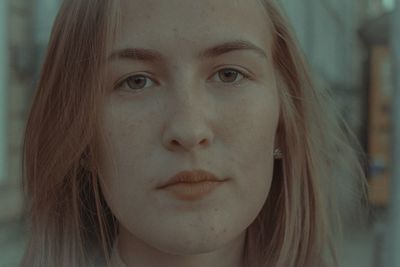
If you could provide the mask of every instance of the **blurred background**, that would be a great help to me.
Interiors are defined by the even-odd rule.
[[[339,110],[356,135],[368,158],[368,204],[371,208],[366,212],[357,212],[358,206],[352,202],[358,202],[357,187],[345,176],[341,178],[348,188],[338,193],[340,205],[345,212],[343,217],[345,238],[339,248],[339,257],[342,267],[400,267],[400,167],[395,164],[400,158],[399,136],[400,132],[400,90],[399,72],[400,68],[400,20],[399,2],[395,0],[279,0],[292,25],[302,49],[311,66],[314,75],[319,84],[331,92]],[[0,267],[17,267],[27,243],[27,233],[22,205],[21,176],[22,141],[27,116],[52,25],[61,0],[0,0]]]

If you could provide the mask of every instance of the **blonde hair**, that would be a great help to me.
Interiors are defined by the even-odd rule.
[[[113,243],[118,231],[117,223],[103,197],[99,184],[102,176],[98,162],[100,141],[99,112],[105,97],[104,81],[98,77],[105,77],[104,64],[117,27],[119,11],[117,1],[99,0],[68,0],[63,3],[55,22],[46,56],[26,127],[23,150],[24,189],[26,193],[26,205],[29,221],[30,239],[20,267],[42,267],[47,266],[70,267],[86,266],[91,259],[100,256],[108,263]],[[358,158],[348,140],[349,136],[326,108],[328,99],[313,83],[304,61],[286,21],[275,4],[270,0],[260,1],[265,5],[273,28],[273,61],[279,82],[281,108],[277,137],[285,158],[275,161],[272,185],[266,202],[259,215],[247,230],[244,258],[245,266],[253,267],[324,266],[337,266],[332,226],[339,223],[333,186],[337,181],[333,170],[347,166],[352,178],[362,180],[364,176]],[[338,155],[345,155],[347,160],[339,161]]]

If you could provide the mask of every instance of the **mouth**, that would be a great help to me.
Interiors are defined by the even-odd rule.
[[[171,177],[163,184],[156,188],[167,192],[177,199],[185,201],[193,201],[201,199],[210,194],[227,181],[229,178],[222,179],[212,173],[208,171],[202,170],[197,170],[193,171],[182,171]]]
[[[183,183],[188,184],[192,184],[204,182],[222,182],[228,180],[229,178],[222,179],[220,178],[216,175],[211,172],[204,170],[198,170],[190,171],[186,170],[178,173],[171,177],[164,183],[158,186],[157,189],[161,189],[177,184]]]

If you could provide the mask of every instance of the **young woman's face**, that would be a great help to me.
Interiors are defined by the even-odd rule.
[[[120,239],[130,243],[138,251],[144,248],[169,254],[184,255],[218,251],[231,247],[242,247],[246,229],[258,215],[268,195],[272,177],[274,143],[279,113],[279,104],[271,52],[271,30],[264,7],[256,0],[204,0],[200,1],[176,0],[122,0],[122,19],[108,65],[108,85],[109,91],[102,115],[103,132],[108,140],[104,143],[101,162],[105,179],[102,189],[108,204],[120,224]],[[230,178],[208,194],[194,200],[185,200],[177,197],[168,190],[156,189],[179,171],[205,169],[221,178]],[[127,48],[139,50],[124,53],[119,53]],[[232,42],[236,43],[215,49],[209,49]],[[239,41],[247,46],[237,46]]]

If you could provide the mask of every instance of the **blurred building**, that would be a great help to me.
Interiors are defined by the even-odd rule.
[[[364,79],[367,56],[367,50],[357,32],[368,15],[369,6],[365,0],[315,0],[301,1],[281,0],[282,6],[291,22],[305,56],[309,63],[315,79],[322,90],[328,90],[333,98],[334,107],[345,120],[356,135],[364,149],[366,148],[367,106],[367,92]],[[348,228],[360,224],[360,219],[353,221],[357,216],[361,216],[359,209],[360,200],[357,195],[359,184],[343,171],[338,170],[337,183],[338,198],[344,222]]]
[[[369,56],[368,64],[369,68],[369,109],[368,114],[369,118],[368,135],[368,153],[370,160],[369,183],[369,200],[375,211],[374,221],[375,231],[379,237],[376,245],[379,257],[380,266],[400,266],[400,257],[398,253],[400,239],[400,216],[399,203],[400,183],[399,179],[400,171],[398,161],[400,156],[399,141],[400,126],[398,121],[400,113],[400,94],[399,87],[400,83],[396,71],[400,65],[399,36],[399,25],[400,5],[395,9],[395,1],[383,1],[387,3],[363,25],[360,32],[364,42],[368,46]],[[396,1],[398,6],[400,1]]]
[[[388,11],[394,7],[394,0],[319,0],[299,1],[281,0],[282,5],[293,26],[305,55],[309,62],[316,79],[321,87],[331,91],[339,111],[358,137],[365,151],[388,149],[389,135],[381,138],[383,132],[383,128],[387,129],[385,133],[389,133],[390,118],[386,115],[390,110],[387,106],[391,99],[390,92],[391,81],[389,68],[390,62],[390,57],[388,53],[389,38]],[[383,191],[382,193],[374,194],[371,199],[372,203],[379,204],[387,202],[388,193]],[[377,156],[372,167],[376,169],[381,168],[386,156]],[[377,103],[377,90],[382,90],[380,95],[385,98],[384,103]],[[371,124],[369,120],[382,125],[379,129],[375,127],[376,131],[371,130]],[[349,204],[346,194],[342,194],[343,205]],[[371,141],[371,135],[378,131],[381,135]],[[379,77],[381,70],[376,69],[378,65],[382,67],[383,77]],[[387,143],[376,141],[380,138],[385,139]],[[384,165],[388,167],[388,159]],[[374,82],[376,87],[371,87]],[[371,79],[371,75],[375,77],[375,79]]]
[[[293,26],[305,55],[311,66],[315,77],[319,82],[321,86],[331,91],[342,114],[355,132],[361,137],[364,126],[363,109],[363,101],[364,96],[363,83],[363,63],[365,56],[365,50],[357,35],[357,31],[365,17],[366,9],[365,1],[359,0],[354,1],[342,0],[317,0],[301,1],[281,0],[287,15]]]
[[[394,0],[317,0],[301,1],[281,0],[282,5],[293,26],[304,53],[320,86],[330,91],[340,112],[351,128],[356,134],[367,155],[368,164],[367,169],[369,187],[367,200],[370,206],[370,210],[359,212],[360,195],[357,189],[359,185],[345,174],[338,176],[338,194],[345,226],[345,233],[349,235],[342,247],[341,255],[343,266],[368,266],[381,267],[385,256],[384,237],[387,223],[385,210],[388,204],[390,192],[390,179],[392,128],[391,106],[392,98],[391,58],[389,46],[389,12],[394,6]]]
[[[26,234],[23,225],[23,210],[22,203],[23,197],[21,189],[22,173],[22,141],[28,112],[32,98],[39,68],[50,32],[51,25],[60,1],[56,0],[0,0],[0,7],[0,267],[16,267],[22,255],[26,240]]]
[[[59,4],[57,0],[38,0],[34,1],[18,0],[7,1],[2,1],[1,14],[2,25],[7,25],[6,29],[7,35],[1,38],[4,48],[1,52],[6,54],[7,64],[1,65],[7,67],[1,71],[8,74],[2,82],[3,89],[1,89],[2,95],[6,97],[4,103],[0,108],[2,114],[6,114],[4,121],[2,119],[2,129],[6,129],[5,136],[1,142],[5,142],[4,150],[6,155],[2,163],[0,171],[0,187],[2,192],[0,195],[0,221],[4,221],[16,219],[20,216],[22,195],[20,193],[22,170],[21,166],[23,136],[28,110],[29,109],[40,64],[43,57],[43,53],[46,47],[52,23]]]

